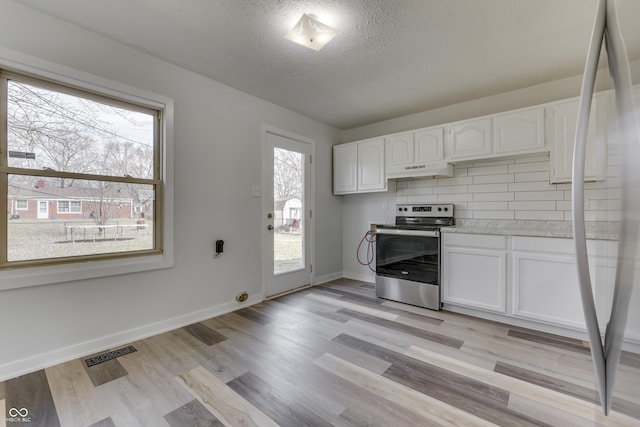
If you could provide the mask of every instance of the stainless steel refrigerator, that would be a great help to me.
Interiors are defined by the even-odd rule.
[[[624,400],[635,399],[636,404],[640,399],[640,379],[625,377],[626,370],[625,359],[637,357],[633,349],[629,350],[630,342],[637,338],[631,337],[630,330],[638,330],[636,323],[640,321],[639,286],[640,272],[640,171],[640,131],[638,125],[637,97],[640,92],[632,86],[632,70],[625,44],[623,23],[630,21],[630,17],[624,15],[624,1],[610,0],[599,0],[582,84],[579,115],[574,148],[572,186],[573,227],[581,295],[597,386],[603,411],[607,414],[616,408],[617,395],[624,395]],[[614,89],[615,106],[608,122],[615,144],[610,143],[619,159],[619,181],[615,189],[617,206],[610,209],[616,212],[611,221],[603,221],[600,227],[616,227],[618,236],[615,275],[610,286],[612,294],[611,305],[603,310],[594,303],[592,280],[587,249],[584,176],[588,126],[595,81],[597,73],[607,73],[606,68],[599,68],[599,63],[605,56]],[[624,383],[624,391],[616,389]],[[603,319],[602,311],[610,315]],[[602,191],[612,191],[610,186]],[[634,22],[640,17],[632,17]]]

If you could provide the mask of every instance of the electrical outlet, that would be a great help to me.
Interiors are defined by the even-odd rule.
[[[383,202],[382,207],[383,210],[387,210],[388,208],[388,202],[384,201],[386,202]]]
[[[254,185],[252,189],[252,193],[253,197],[261,197],[262,195],[262,189],[260,185]]]

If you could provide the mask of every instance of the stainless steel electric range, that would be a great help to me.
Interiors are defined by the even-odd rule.
[[[440,288],[440,227],[454,226],[454,204],[397,204],[395,225],[376,225],[376,293],[378,297],[436,310],[441,309]]]

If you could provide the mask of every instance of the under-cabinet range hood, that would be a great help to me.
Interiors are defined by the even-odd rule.
[[[443,161],[441,162],[434,162],[408,165],[402,166],[401,165],[390,167],[392,166],[387,167],[386,175],[387,179],[410,178],[433,177],[454,177],[454,168],[452,164]]]

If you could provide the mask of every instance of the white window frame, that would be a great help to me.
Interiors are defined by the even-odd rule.
[[[173,155],[174,103],[171,98],[110,80],[104,78],[0,47],[0,68],[5,68],[70,85],[86,90],[155,108],[162,111],[163,119],[160,131],[162,144],[160,148],[162,175],[163,204],[162,208],[163,222],[162,229],[163,253],[118,258],[0,270],[0,290],[12,289],[139,272],[174,267],[174,235],[173,230],[174,214]]]
[[[57,213],[60,214],[66,214],[70,213],[70,201],[66,200],[61,200],[57,201]],[[63,207],[66,203],[66,209],[65,207],[63,211],[62,205]]]
[[[57,202],[57,213],[60,214],[75,214],[82,213],[82,204],[80,201],[72,200],[60,200],[58,201]],[[67,206],[66,210],[62,211],[61,208],[61,203],[65,203],[68,205]],[[72,205],[77,202],[79,205],[77,210],[72,209]]]
[[[69,203],[69,213],[75,214],[82,213],[82,202],[80,201],[74,200],[70,200]],[[77,205],[77,210],[73,208],[76,203]]]
[[[27,199],[16,199],[15,202],[15,210],[18,211],[28,211],[29,209],[29,204]],[[23,202],[25,203],[25,207],[20,207],[19,203],[21,202]]]

